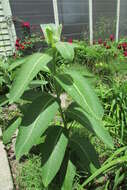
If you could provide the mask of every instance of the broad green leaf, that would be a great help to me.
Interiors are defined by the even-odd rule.
[[[25,115],[23,119],[22,123],[19,129],[19,131],[16,142],[16,156],[18,160],[22,155],[27,154],[32,147],[32,146],[36,144],[37,139],[43,134],[48,127],[49,124],[53,119],[57,111],[59,106],[54,97],[53,97],[46,93],[42,93],[44,94],[38,97],[30,104],[28,108],[24,114]]]
[[[78,164],[82,170],[92,173],[96,171],[96,169],[100,167],[99,160],[96,152],[93,146],[89,141],[89,139],[84,137],[80,137],[78,134],[74,134],[71,138],[70,142],[70,146],[72,150],[73,151],[75,156],[72,156],[73,160],[74,160],[75,164]]]
[[[8,127],[7,130],[6,129],[3,133],[3,140],[4,144],[6,144],[11,140],[12,136],[18,127],[20,126],[21,122],[22,119],[20,118],[19,117],[16,121],[11,124],[12,125]]]
[[[98,120],[86,112],[80,107],[75,103],[72,103],[68,108],[66,112],[67,119],[68,118],[72,120],[74,120],[81,124],[82,126],[86,127],[89,131],[94,133],[95,134],[106,144],[111,148],[113,148],[113,143],[112,139],[109,134],[107,130],[103,127],[103,124],[101,120]]]
[[[67,137],[66,137],[62,131],[63,131],[62,127],[57,128],[59,129],[54,128],[54,130],[51,130],[47,139],[46,138],[45,147],[45,152],[43,152],[44,156],[46,157],[44,163],[43,167],[42,168],[42,180],[45,187],[49,187],[48,186],[54,178],[59,170],[63,160],[65,153],[68,141]]]
[[[27,59],[27,63],[24,63],[21,68],[17,74],[14,82],[9,95],[9,99],[10,103],[17,101],[21,96],[26,89],[29,84],[37,74],[41,70],[49,72],[47,65],[52,59],[49,55],[40,53],[36,53],[30,56],[29,55],[29,59]]]
[[[66,174],[63,185],[62,184],[62,189],[60,190],[72,190],[73,181],[76,173],[76,168],[70,160],[69,160],[67,168]]]
[[[28,55],[27,57],[18,59],[9,65],[8,71],[12,71],[23,64],[27,63],[28,58],[29,59]]]
[[[55,77],[57,81],[62,87],[73,99],[74,100],[86,111],[93,117],[97,118],[98,119],[102,119],[103,115],[103,109],[94,91],[89,83],[87,79],[79,75],[79,73],[73,70],[68,70],[67,72],[66,70],[64,74],[59,74],[56,76]]]
[[[73,61],[74,57],[74,47],[70,44],[67,42],[57,42],[55,45],[58,51],[64,59],[68,60],[69,61]]]

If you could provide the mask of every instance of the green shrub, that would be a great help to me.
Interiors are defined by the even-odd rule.
[[[43,155],[42,158],[42,177],[43,185],[47,188],[52,181],[56,178],[59,185],[61,184],[61,190],[72,190],[73,181],[76,174],[76,169],[81,169],[90,173],[95,172],[99,167],[98,157],[94,148],[87,138],[82,138],[77,134],[72,134],[70,128],[75,120],[79,123],[93,134],[98,136],[101,140],[111,148],[113,148],[113,144],[112,139],[103,126],[102,121],[103,113],[103,109],[90,83],[87,75],[83,76],[79,74],[79,72],[71,68],[63,68],[57,67],[56,61],[58,52],[66,60],[73,64],[74,56],[74,49],[78,45],[60,41],[61,31],[61,26],[57,27],[54,25],[46,25],[42,26],[46,41],[50,48],[44,53],[36,53],[23,60],[22,65],[17,74],[9,94],[9,102],[10,104],[15,102],[20,104],[23,115],[21,124],[16,120],[13,126],[12,124],[8,133],[5,131],[8,135],[8,142],[12,134],[18,127],[19,131],[16,141],[16,158],[20,159],[23,155],[27,155],[33,146],[40,144],[45,136],[45,141],[42,145],[41,150]],[[33,87],[30,84],[40,71],[50,74],[53,88],[55,91],[55,95],[42,91],[35,91]],[[62,109],[60,95],[64,90],[73,100],[66,109]],[[53,120],[59,111],[62,121],[61,126],[54,126]],[[25,104],[21,105],[21,99]],[[42,83],[47,81],[41,80]]]

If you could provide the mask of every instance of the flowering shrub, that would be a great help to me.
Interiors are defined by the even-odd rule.
[[[121,41],[118,45],[117,48],[122,51],[124,56],[127,57],[127,42],[124,41],[124,42],[121,43]]]
[[[44,40],[43,36],[41,36],[37,34],[31,34],[31,28],[32,30],[33,26],[31,26],[29,22],[22,22],[21,25],[22,30],[22,34],[23,34],[21,38],[17,38],[15,44],[16,51],[14,55],[14,57],[20,56],[28,54],[30,54],[35,51],[36,51],[36,44],[38,43],[42,43]]]

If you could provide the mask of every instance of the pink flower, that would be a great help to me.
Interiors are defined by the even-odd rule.
[[[98,44],[102,44],[103,42],[101,38],[98,39]]]
[[[110,40],[113,41],[114,41],[114,35],[112,33],[110,36]]]
[[[125,51],[124,54],[125,57],[127,57],[127,51]]]
[[[30,23],[28,22],[22,22],[22,27],[29,28],[30,28]]]
[[[73,39],[71,38],[69,38],[68,41],[68,43],[72,44],[73,43]]]

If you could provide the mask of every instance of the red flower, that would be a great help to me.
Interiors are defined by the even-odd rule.
[[[117,49],[121,49],[122,48],[120,43],[117,47]]]
[[[20,46],[20,42],[19,44],[20,40],[21,39],[16,39],[16,41],[15,46],[18,47]]]
[[[125,57],[127,57],[127,51],[125,51],[124,54]]]
[[[111,49],[111,46],[107,45],[106,48],[107,49]]]
[[[24,50],[25,46],[24,48],[24,45],[21,45],[21,49]]]
[[[69,38],[68,41],[71,45],[73,43],[73,39],[71,38]]]
[[[122,44],[123,50],[126,51],[127,45],[127,43],[125,42],[123,43]]]
[[[107,42],[105,40],[103,44],[104,44],[105,47],[107,44]]]
[[[102,44],[103,42],[101,38],[98,39],[98,44]]]
[[[114,35],[112,33],[110,36],[110,40],[113,41],[114,41]]]
[[[30,23],[28,22],[22,22],[22,27],[25,28],[30,28]]]

